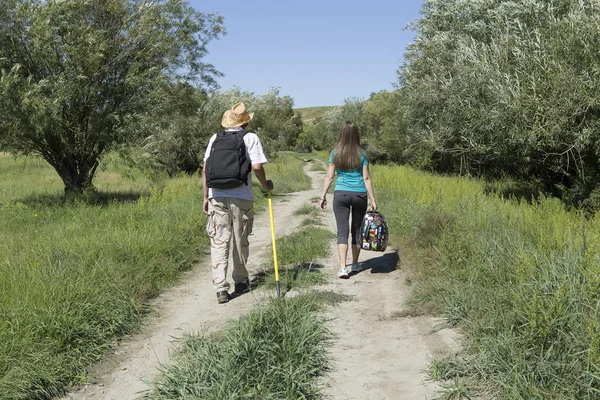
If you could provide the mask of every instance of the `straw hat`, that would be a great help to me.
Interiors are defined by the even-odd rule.
[[[239,127],[249,122],[254,116],[254,112],[248,113],[245,107],[244,103],[240,102],[233,106],[231,110],[227,110],[223,115],[221,124],[225,128],[230,128]]]

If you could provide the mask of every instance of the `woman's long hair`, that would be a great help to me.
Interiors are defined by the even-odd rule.
[[[347,121],[342,124],[338,142],[335,148],[335,155],[333,160],[336,168],[343,170],[357,170],[360,166],[360,159],[362,151],[360,143],[358,127],[350,121]]]

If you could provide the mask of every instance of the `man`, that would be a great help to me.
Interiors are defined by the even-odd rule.
[[[225,188],[209,187],[210,183],[207,179],[207,163],[217,134],[211,137],[206,150],[204,160],[205,166],[202,172],[202,178],[204,194],[204,211],[208,216],[207,229],[211,242],[212,284],[217,294],[217,300],[219,304],[227,303],[230,299],[229,295],[230,285],[226,278],[227,276],[230,242],[232,246],[233,270],[232,277],[235,285],[234,293],[245,293],[249,288],[249,277],[246,265],[249,252],[249,246],[248,235],[252,232],[253,220],[253,196],[251,175],[248,170],[246,182],[237,187]],[[243,141],[246,151],[246,157],[250,160],[251,168],[264,190],[269,191],[273,189],[273,181],[267,180],[263,165],[267,162],[260,140],[256,134],[243,131],[255,113],[248,113],[243,103],[237,103],[223,114],[222,125],[225,129],[224,135],[243,135]]]

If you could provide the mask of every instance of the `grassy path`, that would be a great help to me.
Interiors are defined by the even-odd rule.
[[[331,291],[353,297],[352,301],[344,302],[327,310],[328,327],[336,337],[328,351],[334,368],[322,381],[326,398],[343,400],[396,399],[424,399],[433,397],[439,387],[435,384],[425,384],[430,357],[447,354],[456,348],[454,333],[449,330],[436,330],[437,319],[427,316],[405,316],[404,303],[410,291],[408,276],[396,249],[390,247],[385,253],[362,252],[363,271],[345,280],[336,279],[337,261],[335,240],[331,240],[331,257],[319,261],[327,278],[327,284],[312,288],[321,291]],[[164,293],[154,301],[153,308],[158,310],[143,332],[118,346],[111,357],[98,366],[94,374],[97,378],[95,382],[69,395],[66,399],[137,399],[151,387],[147,383],[158,377],[161,366],[168,365],[174,349],[173,339],[183,337],[185,333],[214,332],[221,329],[230,321],[248,313],[258,303],[265,304],[271,291],[260,290],[236,298],[225,305],[218,305],[211,287],[208,255],[194,269],[183,277],[181,284]],[[312,179],[311,190],[276,197],[273,205],[278,239],[298,231],[306,216],[298,209],[314,207],[313,199],[319,197],[324,173],[308,166],[304,170]],[[256,215],[249,264],[250,274],[257,274],[263,265],[270,262],[270,227],[267,211]],[[328,210],[321,218],[329,230],[335,231],[335,221],[332,211]]]
[[[448,329],[438,330],[439,319],[428,316],[405,316],[403,312],[407,298],[410,294],[409,275],[401,258],[401,251],[390,246],[383,252],[362,251],[359,259],[364,269],[346,280],[336,278],[337,260],[336,240],[332,240],[331,258],[324,261],[329,281],[326,286],[319,289],[332,291],[354,297],[354,301],[344,302],[328,310],[329,327],[337,338],[330,350],[335,368],[324,382],[326,398],[334,400],[432,399],[439,388],[437,384],[426,382],[427,376],[425,372],[432,356],[444,355],[456,349],[455,333]],[[325,224],[335,233],[336,222],[332,210],[325,212]],[[316,176],[316,183],[320,187],[323,177],[322,173]],[[328,196],[328,203],[333,204],[331,192]]]
[[[121,400],[136,399],[150,387],[147,383],[159,375],[161,365],[167,364],[173,351],[173,341],[187,333],[202,331],[213,332],[223,327],[229,321],[247,313],[260,300],[258,291],[238,297],[224,305],[218,305],[211,283],[210,260],[208,253],[193,269],[182,276],[181,283],[166,291],[151,303],[151,308],[156,311],[141,333],[121,342],[107,359],[95,367],[91,373],[95,381],[68,395],[63,399],[82,400],[109,399]],[[314,195],[313,191],[302,192],[280,195],[275,194],[273,203],[275,224],[278,238],[287,235],[296,229],[302,218],[293,216],[294,211],[301,205],[309,202]],[[249,270],[251,275],[256,273],[263,264],[271,260],[271,238],[268,212],[262,211],[255,216],[254,227],[250,242]]]

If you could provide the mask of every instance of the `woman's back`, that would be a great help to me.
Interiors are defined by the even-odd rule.
[[[359,162],[355,169],[343,169],[336,167],[336,172],[338,176],[334,190],[358,192],[365,192],[367,191],[364,183],[363,170],[364,165],[368,165],[368,160],[365,151],[361,149]],[[335,164],[336,154],[336,150],[333,150],[330,155],[329,162]]]

